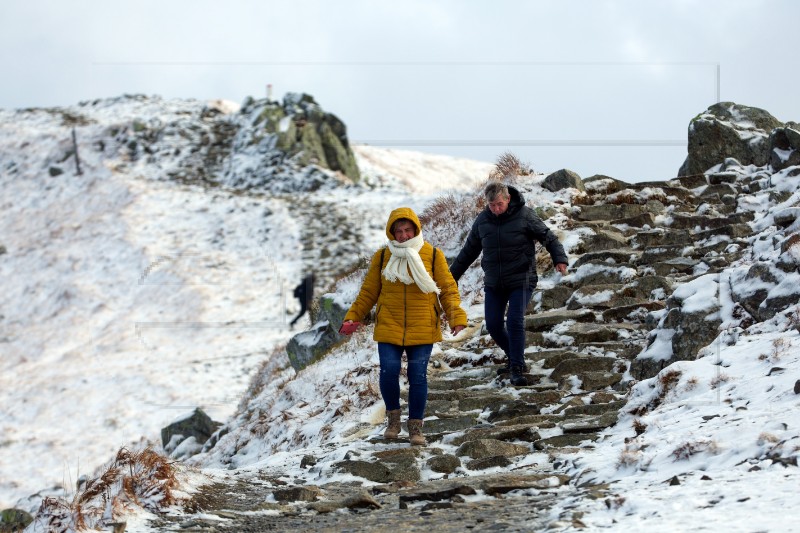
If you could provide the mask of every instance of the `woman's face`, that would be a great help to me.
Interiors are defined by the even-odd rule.
[[[401,220],[394,224],[393,234],[396,241],[402,243],[414,237],[415,235],[415,226],[409,221]]]

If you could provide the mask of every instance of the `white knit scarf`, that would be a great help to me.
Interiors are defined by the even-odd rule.
[[[391,253],[391,257],[383,271],[383,277],[389,281],[399,281],[406,284],[416,283],[422,292],[439,294],[440,290],[425,268],[419,254],[424,242],[421,230],[415,237],[399,244],[396,240],[389,241],[388,246]]]

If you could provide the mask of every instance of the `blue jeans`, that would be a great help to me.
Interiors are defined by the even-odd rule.
[[[534,287],[527,285],[514,289],[508,289],[484,287],[485,299],[485,317],[487,328],[491,337],[505,353],[510,365],[524,366],[525,333],[524,326],[525,312],[532,296]],[[504,322],[506,311],[507,309],[507,318]]]
[[[400,393],[399,376],[401,368],[401,356],[405,350],[407,356],[407,374],[409,382],[409,419],[423,419],[427,398],[427,367],[433,345],[429,344],[410,346],[403,346],[378,342],[378,351],[380,362],[380,371],[379,384],[386,411],[400,409]]]

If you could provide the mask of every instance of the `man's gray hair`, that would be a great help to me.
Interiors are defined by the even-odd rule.
[[[510,194],[507,186],[500,182],[491,182],[485,187],[484,192],[485,199],[489,202],[493,202],[499,197],[506,199],[510,199]]]

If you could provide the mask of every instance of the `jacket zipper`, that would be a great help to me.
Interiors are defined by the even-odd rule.
[[[403,334],[402,341],[402,345],[405,346],[406,341],[407,319],[407,285],[403,284],[404,292],[404,314],[403,312],[404,317]]]

